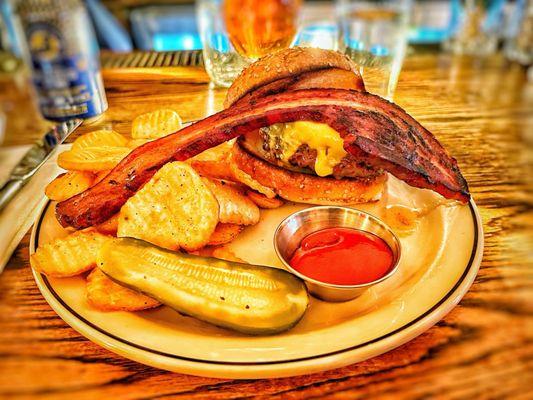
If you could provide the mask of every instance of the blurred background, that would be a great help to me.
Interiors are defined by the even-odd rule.
[[[129,51],[133,49],[161,51],[184,50],[199,50],[203,47],[195,14],[195,1],[165,0],[152,1],[146,0],[87,0],[85,3],[90,12],[92,21],[97,31],[99,45],[103,49],[119,52]],[[409,41],[413,44],[439,44],[445,41],[459,28],[460,20],[468,2],[463,0],[417,0],[412,2],[411,22],[409,32]],[[528,0],[499,1],[483,1],[502,15],[491,17],[498,20],[497,35],[499,40],[504,41],[514,35],[521,15],[513,15],[517,7],[522,7]],[[304,4],[304,19],[311,23],[310,30],[322,30],[322,34],[328,31],[324,24],[334,17],[332,13],[335,1],[307,0]],[[13,37],[14,30],[10,23],[12,16],[9,8],[16,4],[15,0],[2,0],[2,34],[0,38],[2,49],[7,50],[18,47]]]
[[[97,116],[106,110],[107,104],[100,69],[171,67],[183,66],[205,68],[213,86],[227,87],[244,67],[261,56],[285,47],[298,46],[320,47],[344,52],[359,65],[369,91],[392,100],[405,56],[413,53],[440,52],[469,56],[480,60],[497,54],[508,64],[521,66],[532,81],[533,37],[533,0],[337,0],[333,1],[293,0],[203,0],[191,1],[169,0],[0,0],[0,82],[10,81],[0,86],[0,98],[11,99],[0,102],[0,144],[6,127],[6,114],[14,109],[13,101],[25,91],[38,100],[36,106],[47,120],[59,121],[75,117],[90,118]],[[33,75],[33,89],[24,89],[29,75]]]

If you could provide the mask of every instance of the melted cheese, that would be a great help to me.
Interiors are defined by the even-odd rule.
[[[289,159],[302,144],[306,144],[312,149],[316,150],[317,155],[314,167],[315,171],[318,176],[326,176],[332,174],[334,168],[347,154],[343,147],[343,141],[338,132],[325,124],[303,121],[296,121],[298,122],[276,124],[269,127],[270,138],[282,149],[281,160],[288,163]]]

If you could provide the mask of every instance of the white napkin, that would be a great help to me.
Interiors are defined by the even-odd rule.
[[[2,271],[17,246],[34,222],[46,201],[44,193],[44,189],[49,182],[62,171],[56,164],[57,154],[63,150],[61,149],[53,154],[50,158],[11,201],[0,213],[0,272]],[[17,164],[31,146],[14,146],[0,148],[0,184],[3,184],[8,178],[12,168]]]

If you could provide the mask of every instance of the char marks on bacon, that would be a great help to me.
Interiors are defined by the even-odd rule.
[[[178,132],[148,143],[134,150],[115,167],[104,179],[88,190],[58,204],[56,208],[56,215],[62,225],[81,229],[103,222],[119,211],[123,204],[166,163],[174,160],[183,161],[203,151],[233,138],[272,124],[305,120],[328,124],[343,137],[346,151],[377,169],[382,168],[415,187],[432,189],[446,197],[466,203],[469,199],[468,187],[460,172],[456,162],[430,133],[398,106],[370,93],[338,89],[308,89],[281,93],[255,100],[252,108],[249,103],[242,102],[185,128]]]

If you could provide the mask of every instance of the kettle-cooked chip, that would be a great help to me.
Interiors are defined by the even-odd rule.
[[[103,311],[137,311],[156,307],[160,305],[160,302],[139,292],[133,290],[120,285],[109,278],[97,267],[87,276],[87,301],[94,307]]]
[[[223,246],[221,247],[217,247],[213,249],[212,248],[211,255],[212,257],[229,261],[239,262],[241,263],[245,263],[247,262],[238,257],[230,250]]]
[[[132,139],[128,141],[127,146],[132,149],[134,149],[143,145],[153,140],[154,139]]]
[[[124,157],[128,155],[131,149],[127,147],[86,147],[79,149],[73,149],[59,154],[57,161],[58,165],[66,170],[87,171],[99,171],[113,169]]]
[[[72,149],[79,150],[83,148],[92,147],[126,147],[128,142],[127,138],[120,134],[114,131],[110,130],[98,130],[96,131],[90,132],[81,136],[74,141],[72,145]]]
[[[117,236],[138,238],[171,250],[182,248],[189,251],[203,247],[207,244],[219,221],[219,206],[215,197],[193,168],[182,162],[173,162],[165,165],[133,196],[127,201],[120,211],[119,218]]]
[[[227,142],[213,148],[208,149],[192,158],[187,161],[200,175],[218,179],[235,180],[229,165],[229,157],[234,140]]]
[[[198,154],[189,160],[202,161],[214,161],[214,162],[226,160],[230,154],[234,144],[236,140],[230,140],[219,145],[208,149]]]
[[[95,226],[96,230],[102,233],[107,235],[116,236],[118,228],[118,224],[119,214],[117,213],[107,220]]]
[[[245,227],[242,225],[223,223],[219,223],[216,228],[209,240],[208,245],[216,246],[228,243],[235,239]]]
[[[253,190],[246,190],[246,194],[259,208],[268,209],[273,209],[278,208],[284,204],[284,202],[281,198],[277,197],[273,198],[270,198],[261,193],[257,192]]]
[[[30,257],[31,266],[36,270],[43,273],[48,276],[59,277],[66,277],[78,275],[89,270],[95,266],[97,253],[104,242],[110,238],[93,230],[80,231],[64,238],[60,238],[39,247]]]
[[[236,181],[232,173],[228,162],[224,161],[214,161],[204,160],[200,161],[193,159],[191,159],[186,162],[191,165],[200,175],[211,178],[227,180],[232,181]]]
[[[205,183],[215,196],[219,204],[219,222],[243,225],[252,225],[258,223],[260,218],[260,212],[257,206],[247,197],[240,192],[232,183],[213,179],[203,178]]]
[[[48,184],[45,189],[45,195],[50,199],[56,201],[62,201],[72,197],[88,189],[94,182],[96,178],[95,174],[87,171],[70,171],[60,175]]]
[[[230,156],[229,159],[228,166],[234,179],[235,180],[242,183],[247,186],[263,194],[269,198],[276,198],[276,193],[272,189],[265,186],[253,179],[250,175],[243,171],[239,169],[237,165],[232,161]]]
[[[182,121],[177,112],[171,109],[160,109],[155,111],[140,115],[135,118],[132,123],[132,129],[131,134],[132,138],[136,139],[157,138],[162,137],[180,130],[182,126]]]

